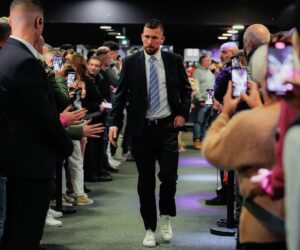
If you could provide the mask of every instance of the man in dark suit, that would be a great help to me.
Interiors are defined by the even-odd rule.
[[[157,219],[155,196],[155,162],[159,162],[160,170],[158,176],[161,182],[159,206],[162,238],[166,241],[170,241],[172,237],[172,231],[169,217],[176,215],[175,199],[178,163],[178,130],[183,127],[188,117],[191,101],[191,88],[180,56],[160,50],[160,46],[164,42],[163,27],[160,21],[153,19],[146,23],[141,37],[143,44],[144,50],[125,58],[111,114],[111,125],[109,133],[109,139],[114,145],[117,132],[117,128],[121,121],[123,109],[128,100],[128,124],[132,139],[133,150],[139,175],[138,180],[138,192],[140,200],[140,209],[146,231],[143,246],[152,247],[156,246],[155,234]]]
[[[59,122],[59,117],[56,109],[52,87],[48,84],[45,72],[37,57],[37,53],[33,46],[40,36],[43,29],[43,10],[38,0],[14,0],[11,4],[9,21],[12,28],[12,34],[0,52],[0,130],[3,131],[0,143],[0,174],[7,177],[7,209],[5,227],[0,249],[8,250],[25,249],[35,250],[39,248],[39,244],[42,237],[43,229],[50,199],[51,179],[54,175],[56,163],[70,155],[74,149],[70,139]]]

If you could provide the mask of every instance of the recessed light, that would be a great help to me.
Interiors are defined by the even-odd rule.
[[[227,40],[228,38],[229,37],[222,36],[218,36],[218,39],[221,40]]]
[[[103,25],[104,26],[100,26],[100,29],[104,29],[105,30],[113,28],[111,26],[107,26]]]
[[[228,30],[227,33],[235,34],[238,33],[238,30]]]
[[[233,35],[234,34],[224,33],[223,32],[222,36],[229,37]]]
[[[244,25],[233,25],[232,28],[237,30],[241,30],[244,29]]]

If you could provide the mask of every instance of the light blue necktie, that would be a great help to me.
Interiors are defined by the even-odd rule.
[[[151,56],[149,60],[150,71],[149,78],[149,107],[150,111],[152,114],[156,112],[159,108],[160,104],[159,89],[159,85],[158,72],[157,68],[155,64],[156,59],[155,56]]]

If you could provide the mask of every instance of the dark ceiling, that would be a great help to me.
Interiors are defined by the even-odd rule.
[[[112,25],[114,29],[120,32],[125,32],[132,45],[141,44],[140,35],[145,21],[151,18],[158,18],[164,23],[166,39],[165,44],[173,45],[176,52],[182,53],[183,48],[207,48],[219,46],[222,42],[217,40],[217,36],[220,35],[229,28],[232,24],[239,23],[247,25],[254,23],[262,23],[268,26],[272,33],[280,30],[277,23],[280,12],[293,1],[289,0],[276,1],[264,0],[230,0],[198,1],[182,2],[178,3],[154,0],[150,1],[139,1],[129,0],[125,1],[109,0],[83,0],[47,1],[42,1],[44,6],[46,23],[44,31],[45,40],[49,43],[57,46],[63,43],[82,44],[87,44],[98,46],[105,40],[114,40],[114,37],[108,36],[106,32],[98,28],[102,24],[108,24]],[[9,1],[0,0],[0,16],[8,14]],[[242,32],[240,32],[239,37],[241,41]]]

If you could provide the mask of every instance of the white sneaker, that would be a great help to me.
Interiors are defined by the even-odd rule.
[[[63,213],[58,211],[52,210],[54,209],[49,208],[48,213],[49,214],[53,216],[55,218],[59,218],[63,216]]]
[[[127,160],[127,158],[126,158],[121,155],[114,154],[116,155],[112,156],[113,159],[120,162],[123,162]]]
[[[61,221],[57,220],[51,215],[48,213],[46,219],[45,224],[51,226],[61,227],[63,224]]]
[[[146,235],[143,241],[143,246],[146,247],[155,247],[156,245],[156,241],[155,232],[154,232],[151,230],[147,230],[146,233]]]
[[[170,217],[166,215],[162,215],[160,218],[160,230],[162,237],[165,242],[169,242],[172,238],[172,230],[170,221]]]
[[[121,165],[121,162],[114,159],[112,156],[108,156],[109,163],[113,163],[112,164],[117,166]]]
[[[114,169],[118,170],[118,167],[121,165],[117,163],[116,163],[110,159],[108,159],[109,165]]]

